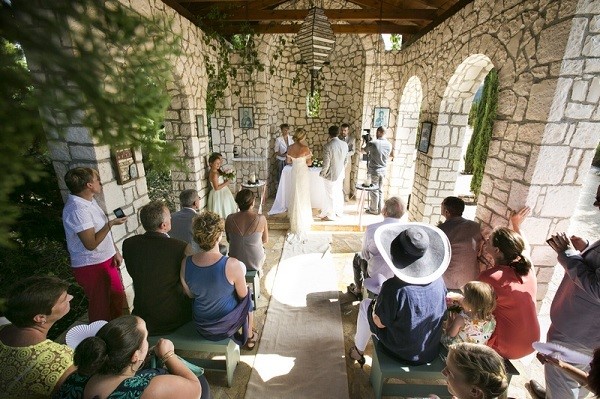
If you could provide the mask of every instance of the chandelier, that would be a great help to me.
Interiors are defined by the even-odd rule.
[[[311,96],[314,91],[314,81],[323,65],[327,63],[327,59],[333,50],[335,43],[335,37],[331,25],[322,8],[312,7],[309,11],[301,26],[296,38],[296,43],[300,50],[302,63],[309,66],[311,77]]]

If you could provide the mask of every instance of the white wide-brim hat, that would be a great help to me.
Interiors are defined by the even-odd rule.
[[[380,227],[375,231],[374,238],[376,245],[387,265],[399,279],[411,284],[428,284],[441,277],[448,267],[451,255],[450,243],[445,233],[438,228],[424,223],[410,222],[412,223],[396,223],[386,224]]]

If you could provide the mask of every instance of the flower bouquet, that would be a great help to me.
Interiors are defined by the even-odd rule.
[[[321,167],[323,166],[323,162],[322,160],[314,159],[312,162],[311,168],[312,167]]]
[[[219,173],[225,179],[231,181],[235,179],[236,174],[235,170],[231,169],[226,169],[228,170],[220,170]]]

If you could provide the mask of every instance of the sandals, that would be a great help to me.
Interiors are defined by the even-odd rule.
[[[349,358],[355,361],[359,364],[362,369],[366,361],[364,355],[360,353],[360,352],[356,346],[355,345],[350,349],[349,354]]]
[[[252,329],[252,336],[248,338],[245,344],[244,348],[248,350],[253,350],[256,346],[259,336],[258,331],[257,331],[254,329]]]
[[[353,295],[358,301],[362,301],[363,297],[362,290],[361,290],[353,283],[351,283],[351,284],[347,286],[347,292]]]

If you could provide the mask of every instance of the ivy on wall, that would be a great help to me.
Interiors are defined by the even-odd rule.
[[[473,134],[465,156],[465,173],[472,173],[471,190],[477,197],[479,194],[492,134],[493,126],[497,111],[498,91],[498,72],[493,68],[486,77],[484,83],[483,94],[480,100],[477,104],[475,114],[470,113],[469,118],[473,125]]]

